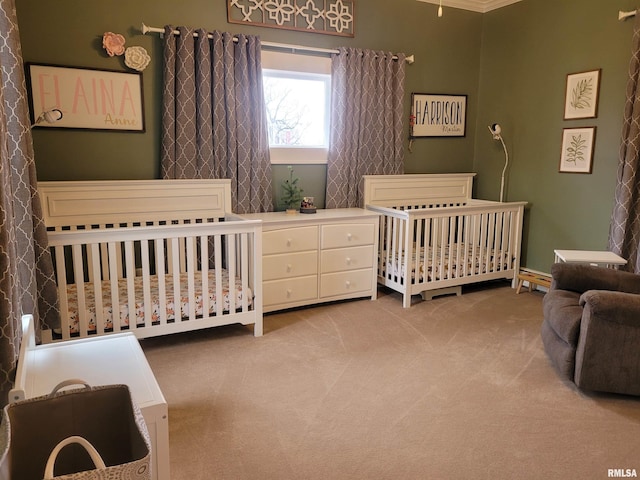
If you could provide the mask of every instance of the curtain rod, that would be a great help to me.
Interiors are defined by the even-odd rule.
[[[637,12],[637,10],[632,10],[634,11],[626,11],[628,12],[623,11],[619,11],[618,20],[623,20],[627,18],[635,16]]]
[[[304,46],[270,42],[264,41],[260,43],[265,47],[288,49],[293,51],[322,53],[329,54],[335,54],[339,53],[339,50]],[[143,34],[150,33],[164,33],[164,28],[154,27],[150,27],[143,23],[142,24],[141,30]],[[411,55],[406,57],[405,61],[409,64],[413,64],[415,60],[414,55]],[[173,30],[173,34],[179,35],[179,30]],[[195,31],[193,36],[199,36]],[[397,60],[397,55],[392,58]],[[209,39],[213,37],[208,34]],[[234,41],[238,41],[237,40],[234,36]]]

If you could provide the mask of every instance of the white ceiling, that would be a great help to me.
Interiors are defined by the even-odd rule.
[[[483,13],[518,2],[523,0],[442,0],[442,7],[450,7],[463,9]],[[440,0],[417,0],[425,3],[440,4]]]

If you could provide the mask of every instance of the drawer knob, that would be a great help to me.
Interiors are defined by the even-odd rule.
[[[347,238],[350,242],[352,239],[352,234],[350,233],[347,234]]]
[[[287,295],[287,297],[291,297],[292,294],[292,290],[291,289],[287,289],[286,293]]]
[[[292,241],[291,239],[287,239],[286,244],[287,247],[290,247],[292,245]]]
[[[346,258],[346,263],[347,265],[351,265],[351,258],[349,257]]]
[[[291,272],[292,270],[292,266],[291,264],[287,264],[286,266],[286,270],[287,272]]]
[[[346,288],[350,288],[351,284],[351,282],[350,281],[346,281],[345,284]]]

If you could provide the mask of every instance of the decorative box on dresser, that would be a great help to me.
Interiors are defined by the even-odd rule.
[[[358,208],[341,209],[319,209],[313,214],[287,214],[283,212],[275,212],[241,215],[245,218],[262,220],[262,232],[263,312],[267,312],[330,301],[364,297],[377,298],[377,260],[379,217],[377,213]]]

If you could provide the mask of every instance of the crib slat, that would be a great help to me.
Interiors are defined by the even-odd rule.
[[[110,242],[107,244],[109,255],[109,268],[110,276],[111,296],[112,316],[111,320],[113,331],[117,332],[121,331],[121,312],[118,277],[118,271],[121,267],[120,252],[120,242]]]
[[[389,266],[393,267],[391,264],[395,255],[393,248],[393,239],[392,235],[393,227],[393,222],[396,222],[395,218],[391,219],[387,219],[385,228],[386,232],[386,239],[383,245],[385,246],[384,252],[386,256],[383,260],[383,268],[379,271],[385,273],[385,279],[387,280],[391,279]]]
[[[128,319],[128,325],[130,330],[134,330],[137,326],[136,292],[135,291],[135,264],[133,250],[133,241],[124,241],[125,258],[125,262],[124,266],[126,275],[127,293]]]
[[[385,254],[388,255],[388,243],[386,242],[387,234],[388,227],[387,216],[381,216],[380,220],[378,236],[379,236],[378,243],[379,248],[378,261],[378,277],[385,276],[386,266],[386,260]]]
[[[186,247],[185,267],[187,275],[188,307],[189,307],[188,316],[189,320],[194,321],[196,316],[195,311],[195,270],[194,239],[192,236],[185,239]],[[175,320],[183,320],[182,318]]]
[[[405,271],[410,271],[412,266],[413,256],[413,247],[414,223],[413,219],[410,215],[406,220],[403,218],[402,223],[406,226],[400,230],[402,237],[402,241],[400,244],[404,252],[404,255],[401,268]]]
[[[492,271],[491,260],[491,255],[493,248],[494,237],[496,216],[495,213],[487,213],[488,223],[487,238],[485,252],[485,272],[488,273]]]
[[[415,260],[412,267],[414,274],[413,272],[414,283],[420,283],[420,264],[424,261],[422,260],[425,248],[423,246],[424,243],[423,238],[423,228],[424,220],[414,219],[415,225],[414,231],[415,231],[416,246],[415,247]]]
[[[477,220],[477,237],[475,245],[475,253],[473,257],[474,261],[474,275],[479,275],[482,271],[482,250],[484,234],[484,214],[476,214]]]
[[[493,247],[492,263],[493,267],[492,270],[497,272],[498,271],[505,270],[502,263],[503,255],[503,244],[502,239],[504,228],[504,212],[496,212],[496,217],[494,235],[494,243]]]
[[[104,333],[104,321],[103,298],[101,275],[100,254],[100,245],[95,243],[88,246],[87,259],[92,261],[88,264],[90,274],[89,278],[94,278],[93,284],[95,304],[95,323],[96,333],[99,335]]]
[[[180,258],[179,266],[179,270],[181,273],[186,271],[186,243],[185,245],[186,240],[184,237],[180,237],[179,240],[179,260]],[[180,220],[179,224],[184,224],[185,222]],[[175,319],[178,320],[178,318]]]
[[[98,265],[107,265],[106,258],[106,253],[104,245],[99,245],[99,253],[97,253],[92,249],[87,249],[87,265],[93,265],[95,256],[98,255],[99,260]],[[100,271],[99,276],[95,276],[93,269],[88,269],[88,282],[94,282],[98,279],[102,280],[109,279],[104,277],[108,277],[108,271],[104,272]],[[99,229],[102,228],[106,228],[105,224],[100,224],[95,227]]]
[[[165,243],[164,239],[155,239],[156,274],[158,279],[158,291],[159,299],[158,297],[159,310],[158,312],[159,318],[157,319],[161,325],[166,325],[167,321],[166,283],[165,262]]]
[[[227,262],[228,274],[229,312],[236,312],[236,306],[235,281],[236,275],[236,267],[234,259],[236,258],[236,245],[233,239],[232,235],[225,235],[225,237],[227,248]]]
[[[487,241],[485,248],[485,272],[488,273],[492,271],[491,262],[491,253],[493,249],[493,239],[491,233],[494,232],[495,234],[495,223],[496,217],[495,213],[487,213],[488,220]]]
[[[240,261],[240,268],[242,295],[242,311],[244,312],[249,311],[249,285],[248,281],[249,277],[249,248],[248,235],[245,233],[240,233],[240,254],[238,257]]]
[[[201,272],[202,304],[203,318],[208,318],[210,315],[210,298],[209,291],[210,293],[209,278],[209,236],[200,236],[200,245],[201,251],[200,256],[201,260]]]
[[[123,259],[123,250],[122,252],[123,247],[122,242],[118,242],[114,245],[116,246],[117,254],[115,257],[117,268],[117,278],[121,279],[124,278],[124,267],[122,257]],[[114,228],[122,228],[118,225],[114,225],[113,229]]]
[[[222,262],[222,256],[221,235],[215,235],[214,240],[214,254],[215,276],[215,295],[216,315],[221,316],[223,313],[223,299]]]
[[[506,268],[510,270],[514,268],[515,256],[515,247],[516,243],[517,233],[515,229],[517,228],[516,223],[512,221],[515,214],[515,212],[511,211],[507,214],[504,229],[504,234],[506,235],[506,239],[502,241],[507,245],[506,258],[507,266]]]
[[[446,278],[449,279],[453,278],[453,273],[455,270],[457,265],[454,261],[455,236],[456,226],[456,216],[449,217],[449,222],[448,253],[448,262],[446,259],[446,255],[444,261],[448,264],[448,268],[446,274]]]
[[[464,247],[463,260],[464,269],[463,271],[465,277],[470,275],[470,268],[469,264],[470,262],[469,255],[470,245],[471,247],[470,238],[470,233],[472,229],[471,222],[471,215],[465,215],[463,221],[464,226],[463,229],[463,243]]]
[[[392,254],[390,259],[391,263],[391,272],[386,276],[394,280],[396,279],[394,277],[400,278],[400,273],[397,274],[399,266],[399,262],[401,262],[400,256],[400,252],[398,240],[399,232],[398,234],[400,219],[394,217],[392,220],[391,250]]]
[[[426,283],[430,281],[431,272],[429,272],[429,261],[432,250],[432,233],[433,219],[429,218],[425,220],[423,247],[424,252],[422,256],[422,264],[423,278],[421,279],[419,278],[419,274],[418,270],[415,274],[416,276],[421,282]]]
[[[407,230],[409,227],[409,221],[403,218],[399,219],[398,240],[397,245],[398,251],[402,253],[399,259],[398,271],[402,270],[406,270],[408,265],[407,258],[408,251],[407,250],[408,247],[407,242],[408,234]]]
[[[479,252],[479,274],[485,273],[486,269],[486,257],[488,241],[489,231],[489,214],[485,213],[481,214],[482,223],[481,221],[482,228],[481,226],[482,231]]]
[[[478,246],[480,243],[480,233],[481,229],[480,224],[480,215],[476,213],[472,215],[472,239],[471,237],[472,245],[471,257],[473,264],[472,262],[471,275],[473,276],[477,275],[479,266],[478,263]]]
[[[440,247],[439,241],[440,229],[440,222],[438,218],[434,218],[433,221],[432,237],[431,266],[431,278],[433,282],[439,279],[439,269],[438,258],[437,254]]]
[[[456,245],[455,254],[455,278],[461,278],[464,266],[462,262],[462,258],[464,246],[462,235],[464,228],[464,216],[458,215],[456,217],[456,228],[455,241]]]
[[[447,277],[447,267],[446,256],[448,248],[449,228],[449,221],[448,217],[440,217],[439,219],[441,226],[440,248],[439,251],[439,269],[440,271],[439,280],[445,280]]]
[[[181,319],[183,314],[182,309],[181,282],[180,281],[180,245],[179,238],[172,238],[167,240],[171,243],[172,260],[171,266],[173,281],[174,316],[174,322],[178,323]]]
[[[78,303],[78,310],[77,314],[78,318],[78,328],[81,336],[85,336],[89,330],[89,324],[87,316],[86,301],[86,296],[84,276],[82,254],[82,245],[73,245],[72,249],[74,278],[76,286]]]
[[[70,339],[70,324],[71,320],[69,316],[68,297],[68,287],[65,263],[65,254],[63,246],[56,246],[54,249],[56,261],[56,275],[58,287],[59,300],[61,313],[61,334],[63,339]]]
[[[140,242],[141,262],[142,271],[144,318],[144,326],[150,326],[152,323],[152,316],[153,308],[151,294],[151,286],[150,271],[149,258],[150,260],[149,251],[149,245],[147,240],[143,240]]]
[[[170,245],[170,241],[171,240],[167,239],[167,274],[172,275],[173,275],[173,264],[174,266],[173,256],[174,254],[173,249]]]
[[[100,244],[100,255],[101,275],[101,280],[110,280],[110,273],[108,268],[109,262],[108,257],[109,259],[108,249],[106,244]]]

